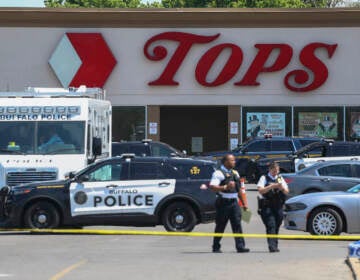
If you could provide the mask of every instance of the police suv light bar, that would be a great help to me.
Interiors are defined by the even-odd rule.
[[[152,139],[143,139],[142,142],[145,143],[152,142]]]
[[[328,138],[324,138],[323,141],[331,144],[335,142],[334,139]]]
[[[121,154],[120,157],[123,158],[135,158],[136,155],[133,153],[123,153],[125,154]]]
[[[268,134],[264,134],[264,138],[267,139],[271,139],[272,138],[272,134],[270,133],[266,133]]]

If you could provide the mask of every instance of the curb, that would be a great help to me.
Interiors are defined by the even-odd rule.
[[[353,275],[353,279],[356,280],[360,280],[360,262],[359,258],[349,257],[347,257],[347,259],[345,261],[349,267]]]

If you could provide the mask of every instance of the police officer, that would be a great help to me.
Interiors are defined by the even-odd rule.
[[[217,193],[216,205],[216,222],[215,233],[223,233],[228,222],[230,220],[233,233],[242,233],[241,220],[241,213],[237,198],[242,198],[239,194],[240,190],[240,177],[237,171],[234,170],[235,164],[235,157],[230,154],[223,157],[221,167],[213,173],[210,184],[210,188]],[[250,251],[249,249],[245,247],[245,242],[243,238],[235,237],[235,245],[238,253],[246,253]],[[221,237],[214,237],[212,249],[214,253],[221,253],[221,244],[220,246]]]
[[[266,229],[266,234],[278,234],[281,225],[283,220],[283,205],[284,205],[286,196],[289,192],[287,184],[283,178],[279,174],[279,166],[276,162],[272,162],[269,167],[269,173],[261,177],[257,185],[259,194],[259,212]],[[280,251],[278,248],[278,238],[268,238],[268,244],[270,253],[275,253]]]

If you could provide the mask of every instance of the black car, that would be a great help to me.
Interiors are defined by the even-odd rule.
[[[217,160],[221,159],[225,154],[232,153],[237,158],[236,169],[242,177],[246,177],[249,182],[254,182],[258,177],[256,164],[253,163],[259,159],[269,159],[281,157],[294,153],[306,145],[322,140],[320,138],[302,137],[271,137],[271,135],[267,135],[262,138],[259,137],[251,139],[232,151],[228,151],[208,153],[204,154],[204,156],[212,157]]]
[[[215,167],[214,163],[210,161],[176,158],[142,157],[136,157],[132,155],[125,155],[121,157],[116,157],[98,162],[75,174],[71,174],[69,179],[61,181],[40,182],[11,187],[4,187],[0,193],[1,202],[2,222],[2,227],[54,228],[70,226],[111,225],[154,226],[163,225],[169,231],[191,231],[196,224],[209,222],[213,221],[215,213],[214,205],[216,196],[207,187]]]
[[[257,173],[261,175],[266,173],[269,165],[273,160],[279,163],[281,173],[291,173],[296,171],[295,166],[295,159],[308,158],[315,157],[321,159],[321,157],[341,157],[360,156],[360,143],[358,142],[335,141],[326,139],[322,139],[321,141],[310,144],[300,149],[292,154],[283,157],[273,158],[265,158],[259,159],[255,162],[256,164]]]
[[[112,142],[112,156],[120,156],[123,154],[134,154],[141,157],[145,156],[166,157],[186,157],[186,154],[183,152],[181,152],[169,145],[165,143],[157,141],[153,141],[150,139],[145,139],[141,141],[134,141]]]

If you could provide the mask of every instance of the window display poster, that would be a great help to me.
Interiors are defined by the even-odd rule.
[[[230,133],[233,134],[238,134],[238,122],[230,122]]]
[[[285,113],[277,112],[247,112],[246,115],[247,120],[246,125],[246,136],[251,138],[256,137],[261,137],[265,134],[271,134],[274,136],[285,136],[285,128],[286,124],[285,119]]]
[[[360,139],[360,112],[351,112],[350,115],[350,132],[349,134],[352,139]]]
[[[151,135],[155,135],[157,134],[157,130],[158,124],[155,122],[150,122],[149,125],[149,134]]]
[[[298,136],[313,137],[338,138],[338,112],[298,112]]]

